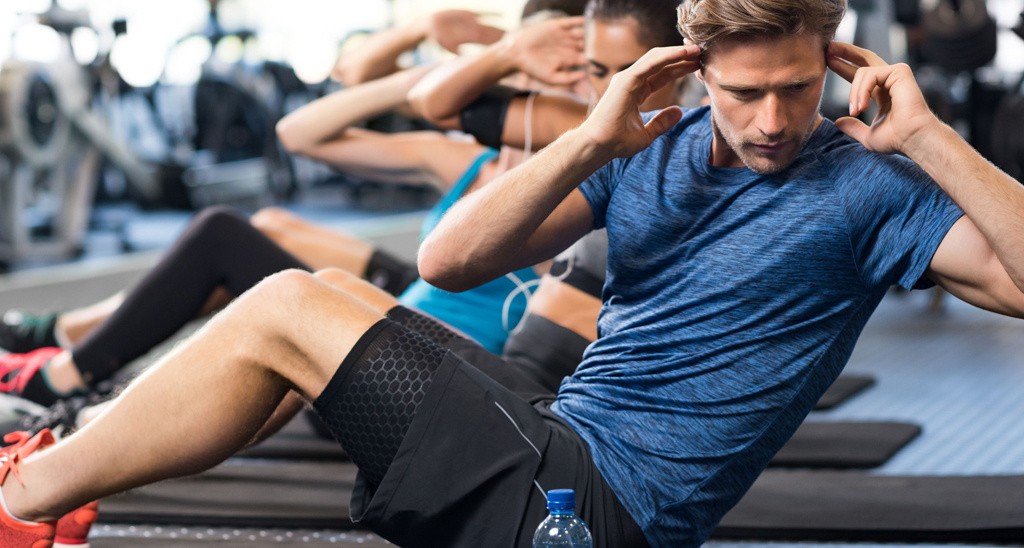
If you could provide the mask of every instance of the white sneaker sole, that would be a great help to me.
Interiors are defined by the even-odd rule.
[[[80,544],[68,544],[54,543],[52,548],[90,548],[90,543]]]

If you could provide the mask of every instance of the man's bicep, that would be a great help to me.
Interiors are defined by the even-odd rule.
[[[961,300],[987,310],[1017,317],[1024,317],[1024,293],[1015,285],[984,236],[967,216],[962,216],[949,230],[933,256],[926,274],[933,281]]]
[[[559,205],[538,228],[525,244],[519,255],[519,268],[533,265],[552,258],[592,230],[594,226],[594,217],[591,207],[579,189],[574,189]]]

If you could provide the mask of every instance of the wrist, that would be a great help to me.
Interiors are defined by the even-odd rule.
[[[520,71],[520,65],[517,53],[517,48],[512,37],[505,37],[487,48],[484,53],[491,75],[495,81]]]
[[[604,165],[617,157],[614,145],[589,131],[585,123],[581,126],[564,133],[565,137],[572,141],[572,157],[577,159],[580,164],[595,169]]]
[[[433,30],[433,19],[429,17],[408,24],[406,27],[406,36],[409,43],[414,47],[421,42],[426,40],[431,37]]]
[[[951,138],[959,138],[958,134],[949,126],[934,116],[930,116],[930,119],[911,130],[900,146],[900,152],[909,158],[920,164],[929,157],[929,151],[942,150],[942,143]]]

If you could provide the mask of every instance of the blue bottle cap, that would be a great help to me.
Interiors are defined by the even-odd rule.
[[[555,489],[547,491],[547,505],[549,510],[573,510],[575,507],[575,492],[571,489]]]

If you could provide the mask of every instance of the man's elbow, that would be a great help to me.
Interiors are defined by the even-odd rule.
[[[298,133],[289,117],[285,117],[278,121],[275,127],[275,131],[279,142],[284,149],[291,153],[297,154],[301,152],[298,140]]]
[[[473,288],[474,284],[470,282],[466,272],[465,266],[455,259],[455,254],[445,252],[430,244],[429,239],[420,248],[417,259],[417,266],[421,278],[431,285],[443,290],[453,292],[462,292]]]

